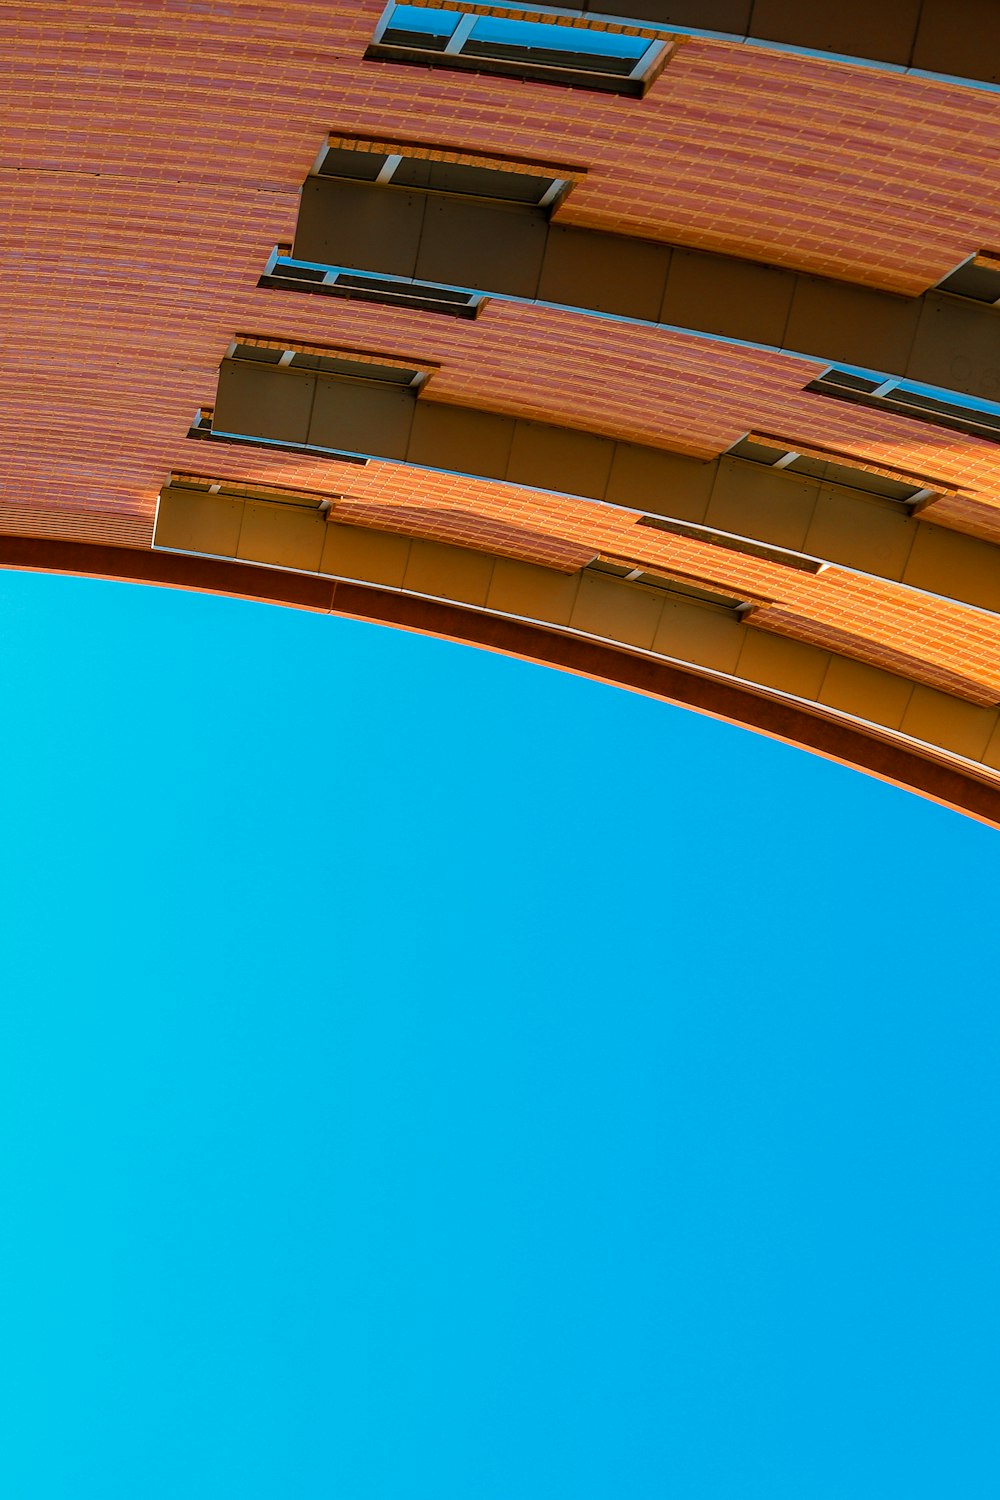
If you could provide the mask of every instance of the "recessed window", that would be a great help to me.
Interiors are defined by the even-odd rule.
[[[293,508],[327,512],[335,502],[346,498],[342,493],[324,493],[280,487],[238,483],[231,480],[186,473],[172,473],[166,488],[191,490],[225,499],[264,501],[270,504],[289,506]]]
[[[423,283],[399,277],[372,274],[338,268],[325,268],[296,261],[276,251],[271,254],[257,287],[307,292],[469,318],[475,318],[486,299],[483,294]]]
[[[919,506],[937,491],[902,476],[896,478],[855,467],[843,462],[811,454],[802,454],[790,449],[766,444],[756,436],[747,436],[729,449],[726,455],[859,490],[912,507]]]
[[[410,154],[406,149],[371,151],[363,141],[356,147],[344,145],[342,138],[336,138],[336,143],[325,147],[314,168],[317,175],[441,193],[550,208],[563,197],[569,186],[569,179],[529,164],[514,163],[494,166],[487,161],[463,161],[436,150],[433,159],[424,154]]]
[[[738,615],[745,613],[749,606],[747,601],[693,585],[655,572],[647,571],[643,567],[602,556],[587,565],[586,571],[612,576],[631,583],[638,583],[665,593],[679,596],[686,600],[719,608]]]
[[[661,33],[621,29],[571,18],[559,19],[519,11],[516,16],[480,15],[463,11],[390,3],[382,16],[367,57],[489,72],[639,96],[646,90],[652,70],[665,59],[673,39]]]
[[[971,300],[987,304],[1000,305],[1000,253],[981,251],[970,257],[938,284],[938,289]]]
[[[821,560],[802,554],[697,525],[651,516],[642,516],[637,524],[703,542],[720,548],[813,574],[821,572],[825,566]]]
[[[226,358],[276,365],[284,368],[303,369],[405,387],[418,388],[428,379],[429,369],[411,367],[402,362],[381,363],[377,357],[362,356],[348,351],[322,349],[315,346],[284,345],[276,341],[255,340],[247,343],[238,338],[228,348]]]
[[[313,456],[320,451],[342,463],[363,466],[367,466],[369,458],[346,452],[280,440],[227,432],[216,431],[214,427],[214,407],[198,408],[193,422],[187,433],[188,439],[199,439],[239,446],[268,447],[281,451]]]
[[[1000,440],[1000,404],[989,402],[944,389],[926,386],[892,377],[880,377],[832,368],[806,387],[806,391],[835,396],[905,415],[996,442]]]

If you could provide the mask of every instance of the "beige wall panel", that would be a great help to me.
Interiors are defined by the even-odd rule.
[[[747,632],[736,670],[740,676],[803,698],[815,699],[818,695],[830,661],[830,653],[804,643],[751,628]]]
[[[614,441],[583,432],[557,428],[543,424],[520,420],[516,422],[507,477],[512,482],[588,497],[601,497],[605,494],[615,447]]]
[[[1000,547],[923,520],[916,525],[914,539],[902,580],[911,585],[971,602],[985,608],[1000,611]]]
[[[773,472],[767,467],[733,459],[722,459],[705,517],[706,523],[727,531],[797,550],[802,550],[821,487],[819,482],[808,478]]]
[[[1000,771],[1000,722],[991,737],[983,758],[984,763],[992,769]]]
[[[915,687],[911,681],[880,669],[833,654],[819,697],[819,701],[857,717],[893,728],[899,727]]]
[[[784,340],[785,347],[794,352],[815,355],[828,362],[840,360],[890,373],[905,372],[921,306],[917,300],[808,276],[800,276],[797,281]]]
[[[268,563],[274,566],[310,571],[319,570],[327,528],[324,516],[317,511],[296,510],[290,507],[251,501],[246,501],[237,555],[242,560]]]
[[[278,371],[272,366],[225,360],[221,363],[213,423],[214,431],[269,438],[292,443],[307,443],[315,383],[315,376],[284,370]]]
[[[395,588],[402,587],[410,552],[410,539],[402,535],[328,522],[320,566],[321,572]]]
[[[833,487],[822,487],[806,538],[804,550],[826,560],[895,578],[901,578],[917,529],[905,512],[889,503],[859,499]]]
[[[728,611],[686,603],[668,598],[664,605],[660,621],[653,639],[652,649],[660,653],[728,673],[734,672],[748,629]]]
[[[978,760],[984,753],[998,722],[997,709],[978,707],[928,687],[916,686],[900,726],[903,732],[921,740],[936,744],[973,760]]]
[[[244,507],[243,501],[214,497],[201,490],[187,490],[169,487],[162,492],[159,506],[154,543],[156,547],[204,553],[215,556],[236,557]]]
[[[571,618],[573,628],[645,649],[651,648],[663,607],[663,597],[653,590],[628,585],[615,580],[585,572],[581,575],[579,591]]]
[[[963,25],[956,25],[954,0],[923,0],[912,63],[913,67],[959,76],[968,76],[1000,83],[1000,4],[995,0],[979,0],[963,6]]]
[[[945,294],[932,294],[923,306],[907,374],[911,379],[933,383],[993,400],[1000,400],[1000,309],[991,309]]]
[[[578,228],[551,225],[538,288],[538,299],[654,321],[659,318],[671,253],[669,249],[652,243]]]
[[[415,278],[489,291],[501,289],[507,294],[531,298],[536,295],[548,231],[548,220],[542,211],[506,210],[503,205],[446,197],[429,196],[415,270]]]
[[[854,56],[874,58],[904,65],[908,62],[920,7],[920,0],[844,0],[836,4],[816,3],[812,0],[756,0],[753,10],[753,33],[764,39]]]
[[[383,458],[401,460],[406,458],[415,403],[414,395],[410,391],[392,386],[322,378],[317,385],[309,431],[309,442],[319,446]]]
[[[357,182],[309,177],[303,186],[294,246],[296,258],[404,276],[414,276],[424,216],[425,196],[402,189]]]
[[[783,270],[694,250],[674,249],[660,315],[662,323],[694,328],[729,337],[781,347],[795,283],[795,277]]]
[[[579,587],[579,574],[564,574],[555,570],[498,557],[494,568],[487,599],[487,608],[539,621],[565,625],[569,623]]]
[[[506,478],[515,426],[515,419],[462,407],[433,402],[422,398],[416,402],[407,456],[409,462],[497,479]]]
[[[415,539],[412,543],[404,580],[405,590],[470,604],[485,605],[494,564],[493,558],[467,549]]]
[[[604,499],[613,503],[676,518],[698,522],[704,519],[716,474],[716,464],[619,441],[616,447]]]

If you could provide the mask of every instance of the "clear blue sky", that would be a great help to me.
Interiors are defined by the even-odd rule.
[[[1,573],[3,818],[0,1077],[0,1493],[15,1500],[942,1500],[995,1500],[1000,1485],[997,834],[843,769],[669,707],[505,659],[346,622],[177,593]]]

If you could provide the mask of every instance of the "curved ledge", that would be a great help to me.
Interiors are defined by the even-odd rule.
[[[828,711],[758,689],[607,644],[538,625],[373,586],[335,581],[307,574],[179,554],[27,537],[1,536],[0,566],[186,589],[340,615],[443,638],[546,665],[683,706],[813,752],[1000,828],[1000,779],[962,767],[930,748],[904,743],[872,726],[863,728]]]

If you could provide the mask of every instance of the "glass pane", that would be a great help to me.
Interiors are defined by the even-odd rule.
[[[470,40],[477,43],[608,58],[637,61],[650,45],[650,39],[574,26],[509,20],[497,17],[481,17],[473,28]]]
[[[423,34],[429,37],[450,38],[462,15],[455,11],[445,11],[409,5],[397,5],[389,21],[387,31],[395,32],[400,31]]]

